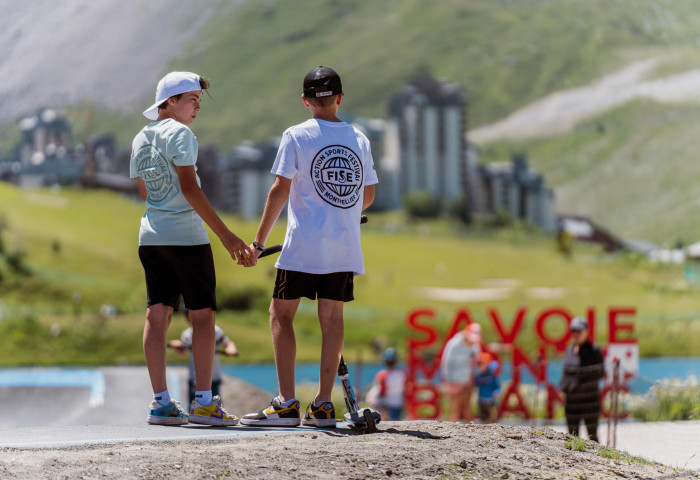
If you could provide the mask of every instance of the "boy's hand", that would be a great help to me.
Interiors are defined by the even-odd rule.
[[[239,264],[246,266],[253,266],[252,260],[253,256],[253,249],[247,246],[244,241],[239,238],[235,234],[231,233],[222,239],[222,243],[233,259]]]
[[[172,340],[167,343],[167,345],[171,348],[173,348],[176,354],[181,357],[185,355],[185,350],[180,340]]]
[[[229,341],[225,346],[224,350],[224,354],[228,356],[238,356],[238,353],[236,345],[231,341]]]
[[[259,257],[262,252],[259,250],[251,243],[248,248],[252,252],[252,256],[250,258],[251,265],[246,265],[239,261],[238,263],[239,265],[243,265],[247,267],[255,266]]]

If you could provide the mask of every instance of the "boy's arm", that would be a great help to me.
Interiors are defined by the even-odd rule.
[[[194,166],[176,166],[176,170],[178,174],[183,194],[190,204],[203,220],[214,232],[218,236],[222,243],[233,259],[244,265],[249,266],[251,265],[252,252],[242,239],[231,232],[216,213],[196,181],[196,172]]]
[[[142,199],[145,201],[147,200],[147,196],[148,194],[147,189],[145,183],[142,178],[138,177],[137,178],[137,184],[139,193]]]
[[[264,245],[272,229],[288,199],[292,180],[278,174],[269,192],[260,224],[255,237],[255,241],[262,245]],[[251,244],[250,249],[253,253],[253,260],[252,265],[245,265],[248,266],[255,265],[261,252],[255,248]]]
[[[364,187],[363,200],[362,210],[364,211],[366,209],[373,203],[375,196],[375,187],[373,183],[372,185],[368,185]]]

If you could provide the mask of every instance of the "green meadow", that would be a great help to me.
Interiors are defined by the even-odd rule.
[[[468,228],[451,220],[409,221],[402,213],[369,213],[370,222],[363,227],[363,245],[367,274],[356,279],[355,300],[346,306],[346,356],[372,358],[370,343],[375,339],[403,350],[407,336],[422,337],[406,327],[406,316],[414,308],[430,308],[436,312],[435,318],[421,321],[435,326],[443,337],[460,309],[467,309],[474,320],[483,323],[487,342],[499,340],[487,312],[494,308],[509,327],[517,308],[526,308],[525,323],[518,341],[529,352],[535,350],[534,324],[538,313],[551,306],[560,306],[575,314],[584,314],[588,307],[596,310],[599,342],[607,341],[607,308],[614,306],[635,307],[637,315],[620,318],[624,322],[633,322],[643,356],[692,355],[700,351],[700,290],[685,280],[682,267],[651,264],[635,256],[604,254],[594,245],[575,244],[570,258],[558,252],[554,237],[517,224],[497,229],[482,221]],[[141,202],[108,192],[71,189],[26,191],[0,183],[0,213],[4,254],[0,256],[0,298],[2,305],[0,365],[61,364],[143,364],[141,341],[145,303],[145,286],[137,252],[138,223],[144,209]],[[221,310],[216,320],[239,346],[241,362],[272,361],[267,312],[274,275],[274,259],[262,259],[256,268],[245,269],[236,265],[211,233],[216,265]],[[296,323],[299,361],[314,361],[319,355],[320,333],[315,316],[315,303],[303,300]],[[225,222],[242,238],[252,239],[258,224],[224,215]],[[175,314],[169,337],[176,338],[186,325],[182,315]],[[267,243],[282,242],[285,222],[281,219]],[[563,332],[562,320],[551,320],[549,327],[552,337]],[[100,307],[104,304],[116,306],[117,316],[100,316]]]

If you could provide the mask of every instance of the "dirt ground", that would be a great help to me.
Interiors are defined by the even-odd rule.
[[[329,430],[313,430],[303,433],[260,433],[219,440],[108,444],[56,448],[0,449],[0,478],[20,479],[33,478],[72,479],[120,478],[179,479],[202,478],[374,479],[381,478],[432,479],[601,479],[626,478],[643,479],[700,478],[698,474],[624,457],[618,461],[601,456],[599,448],[591,445],[582,452],[566,449],[566,435],[544,428],[536,429],[498,425],[456,424],[432,421],[405,421],[380,423],[380,432],[372,435],[356,434],[345,429]]]

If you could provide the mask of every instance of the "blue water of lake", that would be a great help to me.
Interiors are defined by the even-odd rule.
[[[675,379],[686,380],[691,377],[700,377],[700,357],[658,358],[640,359],[639,372],[639,377],[629,382],[629,387],[633,393],[644,393],[652,386],[655,381],[666,379]],[[237,377],[272,394],[277,392],[277,381],[275,365],[271,364],[243,364],[239,365],[227,364],[222,365],[223,371],[227,374]],[[352,383],[361,387],[360,395],[370,387],[377,372],[385,367],[380,363],[362,363],[360,370],[360,382],[357,381],[357,364],[348,364]],[[319,376],[319,365],[314,363],[298,363],[296,367],[296,383],[317,383]],[[557,385],[561,376],[561,360],[549,362],[547,370],[548,381]],[[501,380],[508,381],[511,377],[510,364],[506,363],[503,369]],[[523,383],[533,383],[533,378],[524,367],[521,376]]]

